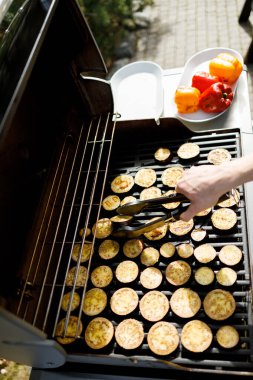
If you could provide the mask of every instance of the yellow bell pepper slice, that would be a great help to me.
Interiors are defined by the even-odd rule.
[[[200,92],[198,89],[190,86],[181,86],[177,88],[174,99],[177,106],[177,109],[179,113],[192,113],[197,111],[199,102]]]
[[[211,75],[215,75],[219,77],[221,81],[229,84],[233,84],[239,77],[241,73],[243,68],[241,62],[234,56],[228,53],[220,53],[217,57],[211,60],[209,64],[209,70]]]

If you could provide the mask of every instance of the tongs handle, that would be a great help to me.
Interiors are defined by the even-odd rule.
[[[138,237],[145,233],[149,232],[154,229],[163,226],[165,223],[172,222],[179,220],[180,215],[183,211],[187,209],[188,205],[176,210],[174,210],[168,214],[165,215],[159,218],[146,223],[139,226],[127,226],[125,225],[119,228],[111,234],[114,236],[117,237],[122,237],[133,238]]]
[[[135,215],[141,212],[143,209],[158,206],[162,204],[177,202],[190,202],[190,200],[182,194],[178,193],[174,193],[176,194],[168,194],[170,195],[144,200],[137,200],[133,202],[130,202],[124,205],[119,207],[117,210],[118,214],[123,215]],[[230,192],[226,193],[219,198],[218,203],[227,200],[231,194],[234,196],[235,192],[233,188]]]
[[[166,196],[156,197],[158,198],[153,198],[145,200],[137,200],[133,202],[130,202],[124,205],[119,207],[117,210],[118,214],[123,215],[134,215],[140,213],[143,209],[153,207],[160,206],[158,205],[169,203],[186,201],[189,202],[189,199],[187,198],[182,194],[177,193],[175,194],[170,194]]]

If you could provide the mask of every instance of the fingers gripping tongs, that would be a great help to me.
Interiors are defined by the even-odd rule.
[[[136,225],[138,226],[121,225],[118,229],[114,231],[112,235],[116,237],[124,237],[133,238],[138,237],[143,234],[149,232],[154,229],[175,221],[179,219],[181,213],[188,208],[190,202],[188,198],[181,194],[178,193],[156,198],[144,200],[139,200],[125,204],[117,209],[118,214],[122,215],[126,215],[133,216],[139,213],[145,209],[152,208],[163,204],[177,202],[187,202],[187,204],[160,217],[152,220],[144,224]],[[234,196],[234,189],[230,192],[225,194],[219,198],[218,202],[226,201],[231,195]]]

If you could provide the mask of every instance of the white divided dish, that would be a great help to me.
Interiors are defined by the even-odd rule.
[[[240,53],[234,50],[229,48],[218,47],[216,48],[212,48],[206,49],[192,56],[186,63],[180,80],[177,86],[190,85],[191,87],[192,81],[192,77],[196,72],[201,71],[209,72],[209,64],[211,60],[221,53],[227,53],[231,54],[237,58],[243,65],[243,58]],[[198,112],[184,114],[177,112],[177,108],[173,97],[172,101],[173,101],[174,116],[179,119],[190,122],[197,123],[205,122],[213,119],[218,117],[228,110],[229,108],[222,112],[218,113],[207,113],[201,110],[196,111]],[[231,85],[234,95],[235,93],[237,84],[237,80],[235,83]]]
[[[114,103],[114,113],[119,115],[113,118],[120,120],[143,119],[150,119],[154,118],[158,124],[163,111],[163,72],[160,66],[153,62],[149,61],[137,61],[127,65],[118,70],[112,77],[110,81]]]

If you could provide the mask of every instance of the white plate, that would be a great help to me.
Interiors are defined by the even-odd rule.
[[[110,81],[114,102],[114,112],[120,114],[120,118],[117,120],[124,120],[150,118],[154,118],[159,124],[159,119],[163,112],[163,84],[162,80],[163,74],[161,67],[155,63],[150,61],[137,61],[124,66],[113,75]]]
[[[206,49],[192,56],[186,63],[180,80],[177,86],[186,85],[191,85],[193,76],[196,72],[200,71],[204,71],[209,72],[209,62],[219,54],[224,52],[229,53],[233,55],[243,64],[243,59],[240,53],[232,49],[220,47],[218,48],[214,48]],[[174,107],[175,113],[175,117],[187,121],[196,123],[203,122],[211,120],[220,116],[230,108],[228,108],[223,112],[212,114],[214,113],[207,113],[201,110],[197,111],[197,112],[185,114],[177,112],[177,108],[173,98]],[[236,85],[237,87],[237,82],[236,82],[231,86],[235,95]]]

